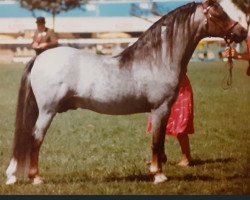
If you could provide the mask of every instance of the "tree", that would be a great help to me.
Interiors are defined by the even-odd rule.
[[[249,31],[250,21],[250,0],[232,0],[233,3],[244,13],[245,13],[247,22],[248,29]]]
[[[34,16],[34,10],[42,10],[51,13],[53,17],[53,28],[54,26],[55,20],[55,16],[61,12],[70,10],[78,7],[81,8],[81,5],[88,2],[88,0],[20,0],[20,5],[25,8],[31,11],[33,11],[32,12]]]

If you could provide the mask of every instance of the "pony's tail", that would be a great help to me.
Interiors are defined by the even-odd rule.
[[[13,150],[13,157],[17,162],[17,172],[23,174],[27,174],[27,170],[30,165],[30,154],[33,136],[32,135],[35,123],[38,117],[38,109],[34,94],[31,87],[30,78],[30,73],[34,63],[35,56],[26,66],[21,80],[18,97],[17,105],[16,110],[15,133],[14,143]]]

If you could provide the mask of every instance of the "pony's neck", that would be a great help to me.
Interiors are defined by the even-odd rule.
[[[199,16],[200,11],[196,11],[200,9],[197,5],[197,8],[194,13],[191,14],[189,19],[178,24],[175,21],[173,33],[174,33],[174,39],[173,37],[175,47],[177,46],[177,48],[173,48],[171,50],[168,46],[167,54],[171,54],[170,63],[176,65],[181,66],[181,71],[186,71],[187,66],[190,59],[192,55],[200,40],[206,37],[204,33],[203,26],[204,16],[202,15]]]
[[[127,48],[121,53],[118,55],[120,67],[130,67],[134,64],[140,63],[140,65],[156,67],[172,66],[176,69],[176,73],[179,73],[181,67],[186,67],[199,41],[203,37],[200,33],[200,25],[204,17],[200,4],[196,3],[190,3],[171,12],[159,20],[155,23],[145,32],[141,36],[135,43]],[[197,15],[197,9],[199,10]]]

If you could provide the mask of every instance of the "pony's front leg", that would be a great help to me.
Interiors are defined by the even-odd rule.
[[[150,168],[150,172],[154,174],[154,182],[155,184],[166,181],[168,179],[167,178],[164,174],[162,168],[162,164],[166,162],[167,161],[167,157],[165,153],[165,145],[164,147],[165,141],[165,134],[168,115],[159,115],[159,113],[153,113],[152,120],[153,126],[152,145],[152,158]]]
[[[29,175],[28,175],[34,185],[40,184],[44,182],[43,181],[39,174],[38,161],[39,163],[39,154],[40,148],[44,139],[46,132],[55,114],[54,113],[41,111],[39,115],[35,126],[32,142],[31,146],[30,159],[30,164]]]

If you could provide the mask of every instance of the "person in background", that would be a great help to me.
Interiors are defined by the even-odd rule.
[[[57,37],[55,33],[52,29],[47,28],[45,25],[45,18],[43,17],[39,17],[36,19],[37,29],[36,31],[35,31],[32,44],[32,48],[36,51],[36,55],[38,55],[44,51],[50,48],[54,48],[54,47],[58,46],[58,41]]]
[[[177,98],[172,106],[169,118],[167,123],[166,130],[165,134],[168,135],[173,136],[177,138],[180,145],[182,154],[182,158],[178,165],[181,166],[188,166],[192,165],[192,159],[189,140],[189,134],[194,134],[194,125],[193,121],[194,117],[193,102],[193,93],[191,85],[185,70],[185,72],[180,75],[179,89]],[[147,132],[151,134],[153,125],[152,122],[152,115],[149,116]],[[151,162],[149,160],[148,164]]]

